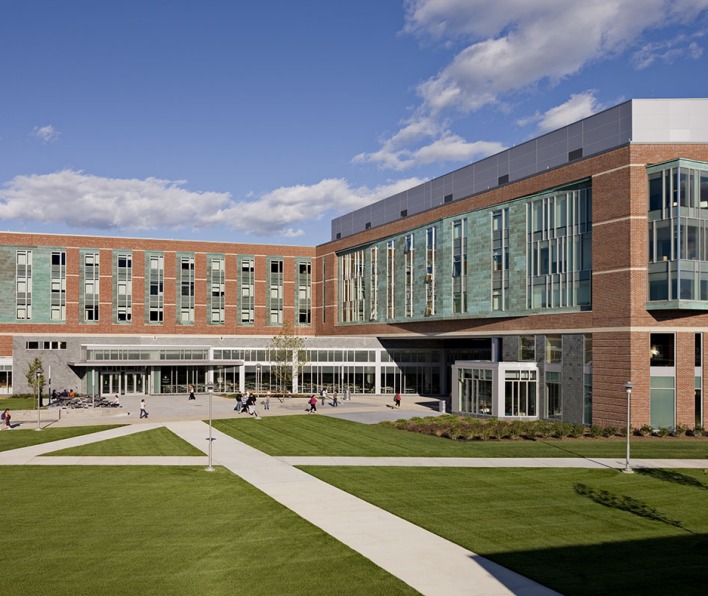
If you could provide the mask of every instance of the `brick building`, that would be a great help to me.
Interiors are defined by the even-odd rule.
[[[358,393],[408,392],[448,398],[452,410],[480,416],[551,419],[621,426],[627,418],[625,382],[632,381],[632,424],[665,427],[704,425],[704,336],[708,325],[708,99],[677,99],[630,101],[333,220],[331,241],[316,248],[6,233],[0,235],[0,391],[27,391],[24,373],[35,356],[51,371],[53,385],[91,393],[184,393],[188,384],[225,391],[274,386],[268,345],[286,322],[305,340],[308,362],[290,389],[307,393],[321,388]]]

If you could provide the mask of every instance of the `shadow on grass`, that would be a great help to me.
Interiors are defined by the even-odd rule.
[[[594,545],[539,549],[515,552],[486,554],[487,558],[566,595],[613,594],[652,594],[689,593],[701,590],[700,586],[705,584],[705,554],[708,550],[708,534],[694,534],[685,536],[618,542],[607,542]]]
[[[641,468],[636,468],[634,472],[659,480],[686,486],[698,488],[704,490],[708,489],[706,485],[696,478],[672,470]]]
[[[574,486],[575,492],[579,495],[587,497],[596,503],[610,508],[622,510],[646,519],[663,523],[679,528],[684,529],[682,523],[677,520],[672,520],[654,508],[641,501],[629,496],[618,496],[606,490],[596,490],[581,483],[576,483]]]

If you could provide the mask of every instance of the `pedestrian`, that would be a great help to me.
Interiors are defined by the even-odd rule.
[[[263,409],[265,410],[269,410],[270,398],[271,393],[268,391],[265,396],[263,400]]]
[[[193,385],[189,385],[189,400],[195,400],[195,392],[194,387]]]
[[[332,406],[334,407],[338,407],[339,404],[338,399],[338,395],[337,391],[334,391],[333,394],[333,401]]]
[[[149,415],[146,409],[146,404],[144,399],[142,399],[140,403],[140,419],[145,418],[147,419]]]
[[[397,392],[394,397],[394,407],[399,408],[400,408],[401,402],[401,396],[399,392]]]
[[[11,427],[11,416],[10,411],[9,409],[5,409],[1,416],[1,419],[3,424],[5,428],[10,429]]]
[[[313,394],[308,402],[310,406],[308,413],[317,413],[317,407],[316,409],[317,403],[317,399],[316,395]]]
[[[243,397],[240,391],[236,393],[236,405],[234,408],[235,412],[236,411],[240,414],[241,411],[243,406]]]
[[[322,406],[325,406],[325,404],[327,397],[327,390],[323,388],[321,391],[321,402]]]

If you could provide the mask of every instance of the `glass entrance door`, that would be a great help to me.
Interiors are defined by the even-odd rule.
[[[144,393],[144,380],[145,376],[142,371],[131,371],[122,370],[118,371],[102,371],[100,383],[101,391],[101,395],[139,395]]]

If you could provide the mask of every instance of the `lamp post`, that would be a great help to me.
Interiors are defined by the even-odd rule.
[[[626,440],[626,460],[623,472],[628,473],[634,473],[630,465],[630,445],[631,423],[631,396],[633,385],[631,381],[627,381],[624,386],[626,392],[627,402],[627,417]]]
[[[212,437],[212,405],[213,387],[211,384],[207,384],[206,388],[209,395],[209,403],[208,411],[209,419],[209,435],[207,439],[209,443],[208,448],[208,466],[205,471],[214,471],[212,464],[212,443],[214,439]]]
[[[262,367],[260,363],[257,363],[255,369],[256,367],[256,396],[258,396],[260,392],[261,381]]]
[[[37,426],[36,430],[41,430],[40,412],[41,398],[41,383],[40,381],[43,374],[42,368],[41,367],[36,370],[37,399],[37,414],[38,412]]]

